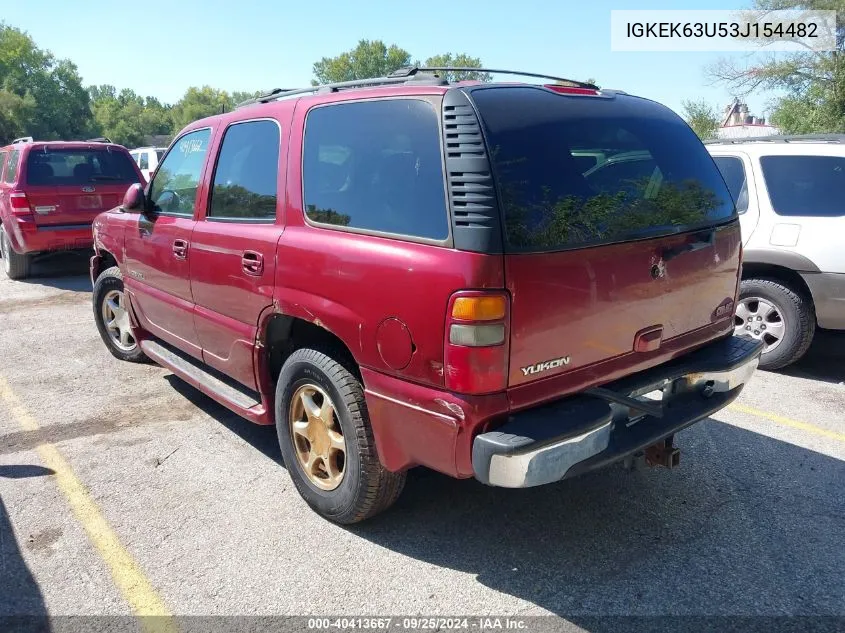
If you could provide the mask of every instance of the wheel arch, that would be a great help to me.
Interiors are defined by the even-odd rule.
[[[742,275],[742,280],[759,279],[767,279],[782,283],[808,300],[813,303],[813,296],[811,290],[802,276],[793,269],[784,266],[768,263],[751,261],[753,262],[743,262]]]

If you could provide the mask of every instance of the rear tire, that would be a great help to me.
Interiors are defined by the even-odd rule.
[[[92,294],[94,315],[96,324],[102,339],[113,356],[121,360],[131,362],[145,362],[146,358],[133,334],[129,329],[129,318],[125,301],[124,288],[120,267],[114,266],[103,271],[96,280]]]
[[[275,420],[283,459],[290,476],[299,493],[312,509],[325,518],[340,524],[351,524],[365,520],[387,509],[397,500],[404,486],[406,473],[394,473],[385,469],[378,456],[361,383],[347,368],[321,351],[303,348],[293,352],[283,365],[277,382],[275,402]]]
[[[9,279],[16,280],[24,279],[30,275],[31,257],[26,254],[20,254],[14,251],[10,243],[5,227],[0,224],[0,253],[2,253],[4,272]]]
[[[811,301],[789,287],[779,280],[771,279],[746,279],[741,282],[740,291],[740,299],[736,320],[736,333],[749,335],[763,340],[766,346],[760,358],[759,368],[767,370],[774,370],[786,367],[800,359],[808,350],[813,340],[816,324],[814,309]],[[777,329],[781,335],[776,343],[768,333]],[[764,325],[768,324],[768,329],[761,330],[755,329],[757,323]],[[767,321],[765,315],[766,311],[771,315]],[[746,315],[744,320],[739,315]]]

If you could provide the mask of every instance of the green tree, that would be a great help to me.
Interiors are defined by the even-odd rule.
[[[0,22],[0,90],[4,91],[3,101],[5,106],[0,117],[4,137],[0,140],[7,141],[13,136],[28,135],[42,139],[78,139],[92,132],[93,124],[88,92],[83,88],[77,67],[69,60],[56,58],[48,51],[39,49],[29,34]]]
[[[141,97],[128,88],[118,93],[114,86],[108,85],[90,86],[88,90],[90,96],[95,125],[98,132],[115,142],[130,147],[144,144],[147,137],[155,135],[164,135],[171,133],[172,123],[169,107],[163,105],[154,97]]]
[[[716,132],[720,124],[720,120],[715,109],[710,104],[703,100],[694,101],[690,100],[683,100],[682,105],[684,112],[684,118],[689,125],[702,140],[707,140],[715,137]]]
[[[226,91],[218,90],[206,85],[200,88],[190,86],[181,100],[172,107],[172,132],[177,132],[189,123],[199,119],[231,110],[233,106],[231,97]]]
[[[827,52],[811,51],[751,56],[740,62],[733,58],[721,60],[707,69],[707,74],[712,80],[729,86],[734,94],[745,96],[755,91],[779,91],[786,94],[775,99],[771,120],[786,133],[821,132],[845,132],[845,38],[845,0],[755,0],[753,7],[759,10],[795,9],[802,10],[837,10],[836,39],[836,50]]]
[[[367,40],[361,39],[354,49],[342,53],[334,58],[324,57],[313,64],[313,73],[315,77],[312,81],[313,85],[378,77],[387,75],[401,67],[411,66],[411,56],[407,51],[395,45],[388,46],[381,40]]]
[[[464,53],[460,53],[455,55],[451,53],[444,53],[427,58],[423,65],[426,67],[455,67],[482,68],[482,63],[480,58],[470,56]],[[457,72],[447,72],[446,77],[449,82],[453,82],[469,80],[488,82],[492,79],[490,73],[473,71],[461,71]]]

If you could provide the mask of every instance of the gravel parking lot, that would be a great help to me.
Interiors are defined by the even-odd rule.
[[[173,614],[562,615],[575,626],[591,630],[590,616],[619,614],[772,615],[845,615],[845,338],[821,335],[806,360],[782,373],[759,372],[736,405],[680,434],[681,467],[673,471],[612,468],[553,486],[517,491],[494,489],[421,470],[412,472],[404,495],[391,512],[353,528],[338,527],[316,516],[297,495],[281,462],[274,429],[250,425],[157,366],[120,363],[107,354],[92,321],[86,261],[69,257],[52,261],[26,282],[0,281],[0,577],[0,614],[125,614],[166,611]]]

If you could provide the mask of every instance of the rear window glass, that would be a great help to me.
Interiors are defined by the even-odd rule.
[[[615,99],[568,97],[540,88],[520,87],[473,90],[472,94],[481,115],[504,210],[508,250],[529,252],[558,250],[672,234],[720,223],[736,216],[734,203],[716,166],[695,134],[679,117],[664,107],[647,100],[620,96]]]
[[[78,149],[45,148],[30,152],[27,160],[26,175],[27,184],[35,186],[78,186],[96,183],[133,183],[139,181],[131,159],[126,153],[118,151]]]
[[[391,99],[332,105],[312,109],[307,118],[304,146],[303,169],[304,199],[307,217],[313,222],[435,240],[447,239],[449,233],[441,148],[437,114],[430,102],[414,99]]]
[[[738,213],[743,213],[747,210],[748,204],[748,192],[746,175],[743,164],[741,159],[737,157],[723,156],[716,156],[714,160],[724,179],[732,197],[735,202]]]
[[[773,209],[779,216],[811,216],[832,217],[845,215],[845,157],[831,156],[765,156],[760,159],[762,170]]]

